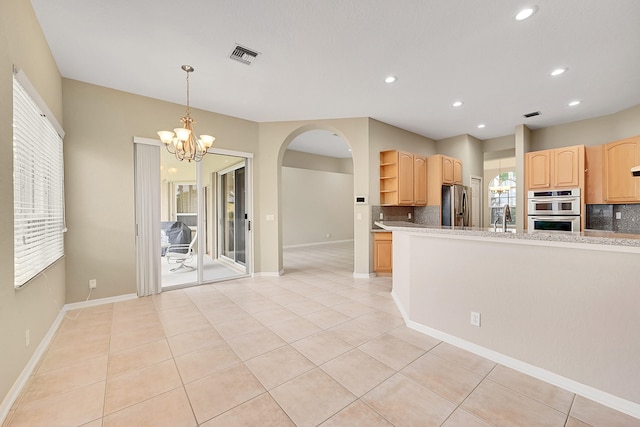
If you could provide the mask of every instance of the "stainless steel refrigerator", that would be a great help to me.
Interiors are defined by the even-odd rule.
[[[471,204],[471,187],[460,185],[442,185],[442,201],[441,224],[445,226],[460,227],[472,227]]]

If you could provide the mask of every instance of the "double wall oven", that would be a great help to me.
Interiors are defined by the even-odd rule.
[[[531,231],[537,230],[544,231],[580,231],[581,227],[581,201],[580,188],[573,189],[551,190],[532,190],[528,192],[528,229]]]

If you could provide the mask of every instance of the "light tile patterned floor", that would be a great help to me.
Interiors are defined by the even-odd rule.
[[[4,426],[293,426],[540,426],[640,426],[640,421],[422,334],[406,328],[390,296],[391,278],[353,279],[352,244],[342,243],[285,250],[285,275],[281,277],[244,279],[163,293],[159,296],[100,306],[69,314],[5,422]]]

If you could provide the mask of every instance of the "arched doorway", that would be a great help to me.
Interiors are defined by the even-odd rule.
[[[283,146],[284,151],[279,165],[280,171],[280,181],[279,185],[283,258],[283,267],[285,274],[314,267],[312,259],[294,257],[294,253],[298,255],[306,249],[312,249],[331,248],[342,253],[353,269],[354,215],[354,201],[353,159],[349,145],[334,129],[305,129],[292,133]]]

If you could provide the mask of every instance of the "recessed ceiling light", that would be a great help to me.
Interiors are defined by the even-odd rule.
[[[392,75],[388,76],[387,76],[384,81],[387,83],[393,83],[397,81],[397,77]]]
[[[476,126],[478,127],[476,128],[481,129],[486,127],[486,125],[484,124],[480,124]]]
[[[562,74],[566,72],[567,70],[566,66],[565,68],[558,68],[553,70],[550,74],[552,76],[557,76]]]
[[[570,102],[567,104],[571,107],[577,106],[581,104],[582,101],[578,100],[575,100]]]
[[[523,9],[516,14],[515,19],[519,21],[525,20],[526,19],[530,17],[537,11],[537,7],[536,6],[532,6],[524,9]]]
[[[453,102],[452,106],[455,107],[459,107],[463,105],[463,102],[461,101],[457,101]]]

